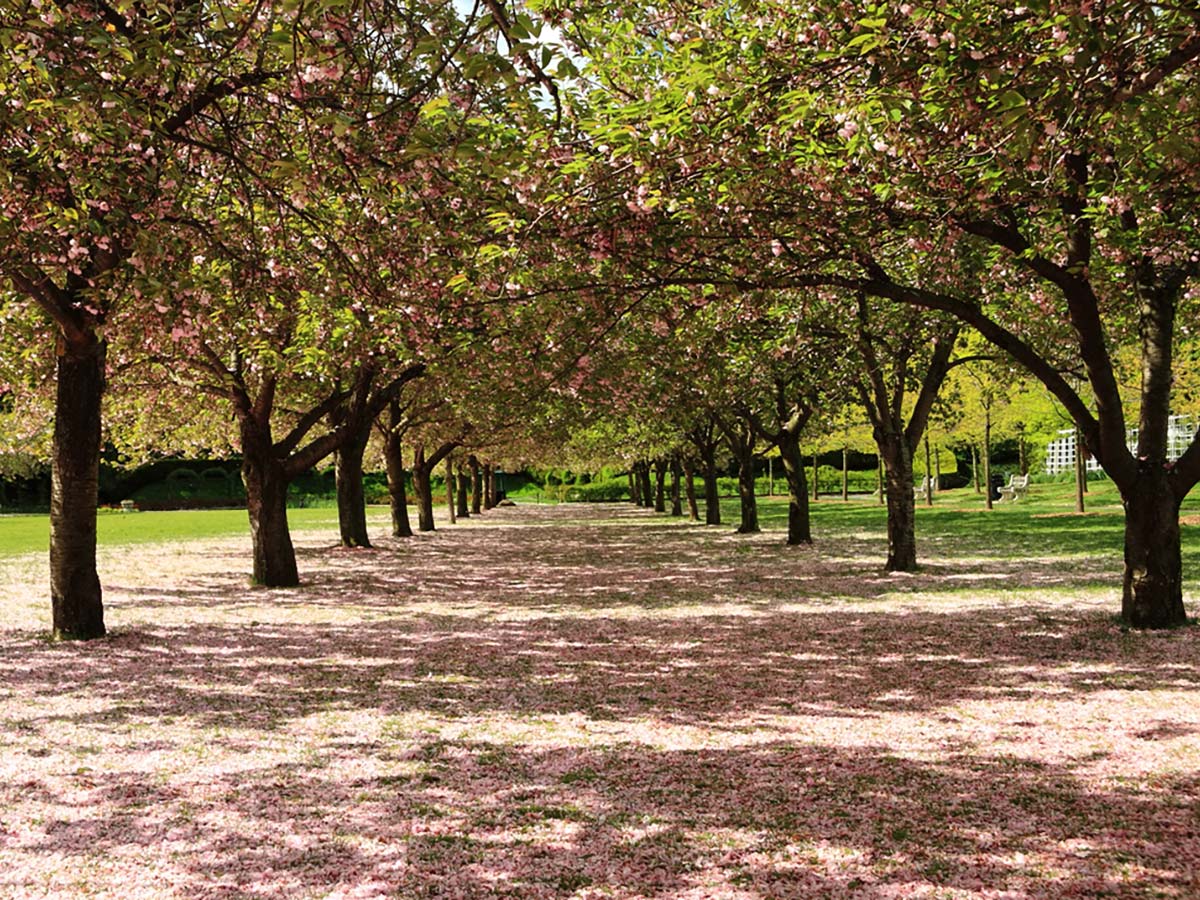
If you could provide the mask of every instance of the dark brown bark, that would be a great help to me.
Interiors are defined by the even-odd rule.
[[[473,454],[468,457],[468,465],[470,469],[472,482],[471,503],[471,514],[476,515],[481,514],[483,502],[483,479],[482,470],[478,458]]]
[[[1187,619],[1182,597],[1182,572],[1179,515],[1180,498],[1173,486],[1169,475],[1162,465],[1142,464],[1133,490],[1123,493],[1125,512],[1125,538],[1122,619],[1134,628],[1166,628],[1186,624]]]
[[[1028,461],[1027,444],[1023,424],[1017,427],[1019,474],[1023,476],[1028,475],[1029,471]]]
[[[859,324],[856,343],[863,365],[862,378],[855,384],[864,409],[872,425],[873,435],[883,464],[888,525],[887,571],[913,571],[917,565],[915,534],[915,505],[912,454],[923,437],[930,412],[948,372],[954,345],[961,326],[957,323],[941,326],[934,332],[931,352],[921,377],[919,390],[906,419],[905,410],[906,385],[920,345],[916,338],[919,319],[914,315],[912,326],[892,342],[883,341],[873,334],[869,308],[864,297],[860,296],[858,306]],[[888,352],[886,367],[880,355],[881,348]]]
[[[689,511],[689,517],[690,521],[699,522],[699,515],[694,478],[694,470],[690,458],[684,457],[681,462],[684,472],[684,483],[685,495]]]
[[[456,516],[459,518],[470,518],[469,498],[470,482],[468,473],[460,466],[457,475],[456,506]]]
[[[1076,430],[1075,437],[1074,471],[1075,479],[1075,509],[1077,513],[1085,513],[1086,473],[1086,462],[1082,442],[1078,430]]]
[[[671,474],[671,485],[670,489],[671,503],[671,510],[670,515],[673,517],[682,517],[681,477],[682,473],[682,469],[678,454],[672,457],[670,464]]]
[[[812,543],[809,502],[804,463],[800,447],[800,435],[817,408],[817,397],[812,392],[804,393],[799,397],[792,396],[794,389],[786,379],[775,380],[774,424],[769,429],[760,417],[750,414],[749,419],[756,433],[778,448],[784,468],[789,498],[787,544],[792,545]]]
[[[456,524],[457,519],[456,515],[455,490],[455,476],[452,459],[448,455],[445,461],[444,482],[446,494],[446,503],[448,515],[451,524]]]
[[[57,390],[51,467],[50,570],[52,610],[52,636],[54,640],[86,640],[104,636],[102,590],[96,567],[96,527],[101,429],[101,401],[105,386],[106,344],[89,331],[83,341],[69,342],[60,337],[57,361]]]
[[[820,494],[819,477],[818,458],[815,453],[812,457],[812,500],[819,500]]]
[[[811,523],[804,463],[799,441],[799,428],[792,433],[784,433],[777,443],[784,468],[789,495],[787,544],[792,545],[812,544]]]
[[[484,491],[484,507],[488,510],[493,509],[496,505],[495,469],[493,465],[489,463],[484,465],[483,469]]]
[[[844,447],[842,451],[842,497],[843,501],[848,501],[849,496],[848,483],[848,448]]]
[[[291,587],[299,584],[297,565],[287,518],[287,488],[295,477],[314,466],[336,449],[345,437],[344,429],[331,431],[311,441],[301,449],[299,445],[316,424],[330,415],[346,397],[337,390],[308,411],[281,441],[274,440],[271,423],[277,387],[275,376],[265,377],[253,402],[238,372],[238,381],[230,392],[238,420],[242,457],[242,477],[247,497],[247,511],[250,522],[253,560],[252,583],[269,587]]]
[[[757,533],[761,531],[758,520],[755,490],[754,456],[752,451],[742,455],[739,461],[739,479],[738,479],[741,521],[737,530],[741,534]]]
[[[246,492],[251,532],[253,560],[252,582],[257,585],[272,587],[292,587],[299,584],[298,569],[287,518],[287,491],[290,480],[281,461],[275,456],[269,424],[260,424],[253,415],[241,419],[242,477]]]
[[[417,503],[418,511],[418,530],[422,532],[435,531],[431,477],[433,465],[426,461],[423,444],[419,443],[414,447],[414,458],[412,470],[413,488]]]
[[[666,513],[666,478],[667,464],[665,459],[659,459],[654,462],[655,476],[654,505],[655,511],[659,513]]]
[[[412,470],[413,486],[418,508],[418,530],[424,532],[435,531],[431,478],[434,468],[458,446],[458,442],[449,442],[442,444],[432,455],[426,456],[423,442],[414,446],[414,458]]]
[[[703,425],[695,427],[689,432],[688,437],[698,452],[704,491],[706,525],[717,525],[721,524],[718,478],[716,456],[719,445],[719,438],[714,417],[710,416]]]
[[[717,421],[738,463],[738,487],[740,507],[740,521],[737,533],[746,534],[757,533],[761,531],[758,521],[754,466],[757,437],[753,424],[747,416],[731,420],[723,417]]]
[[[721,525],[721,520],[718,475],[715,463],[709,460],[704,460],[702,477],[704,489],[705,513],[705,525]]]
[[[986,486],[985,507],[989,510],[993,509],[993,494],[991,482],[990,439],[991,427],[990,410],[985,410],[985,420],[984,439],[982,447],[984,478],[984,482]]]
[[[1169,464],[1165,453],[1172,374],[1172,353],[1176,306],[1183,286],[1194,273],[1194,266],[1161,266],[1149,252],[1133,262],[1138,303],[1142,377],[1138,451],[1130,454],[1126,446],[1126,417],[1102,316],[1102,304],[1089,277],[1093,219],[1087,209],[1091,160],[1085,151],[1063,156],[1067,185],[1058,199],[1064,215],[1065,239],[1051,254],[1039,253],[1022,232],[1018,220],[959,221],[965,230],[1011,252],[1018,263],[1062,291],[1074,336],[1076,359],[1083,365],[1094,400],[1096,414],[1052,362],[1012,333],[982,313],[977,303],[911,287],[900,288],[875,265],[869,290],[877,295],[951,312],[1022,363],[1061,401],[1075,422],[1090,453],[1096,457],[1126,499],[1127,578],[1122,611],[1129,623],[1149,628],[1173,623],[1179,618],[1170,561],[1178,548],[1161,546],[1178,540],[1162,521],[1160,507],[1139,496],[1144,491],[1156,495],[1148,470],[1167,472],[1175,498],[1182,498],[1200,479],[1200,442],[1194,440],[1177,463]],[[1121,221],[1128,236],[1137,238],[1139,226],[1136,213],[1129,211]],[[1130,524],[1131,507],[1146,502],[1155,511],[1132,513],[1139,521]],[[1054,258],[1061,249],[1067,250],[1063,262]],[[1200,39],[1190,42],[1193,48],[1200,48]],[[1080,493],[1086,481],[1079,479]]]
[[[637,476],[636,471],[631,470],[628,474],[630,497],[631,502],[636,506],[642,506],[640,488],[640,480]]]
[[[399,425],[397,412],[393,410],[391,421],[392,425],[385,438],[384,452],[388,483],[392,525],[392,536],[397,537],[411,537],[413,533],[408,513],[401,437],[396,430]]]
[[[367,530],[362,463],[370,432],[365,428],[358,434],[351,434],[338,450],[335,459],[336,490],[340,540],[344,547],[371,547]]]
[[[643,507],[649,509],[654,508],[655,504],[654,494],[652,485],[650,467],[649,463],[644,462],[639,464],[637,471],[639,482],[639,490]]]
[[[927,433],[923,439],[925,459],[924,477],[925,483],[925,504],[928,508],[933,506],[933,496],[935,491],[936,483],[934,480],[931,463],[931,452],[930,443]]]
[[[893,435],[881,449],[884,459],[887,513],[888,555],[885,567],[887,571],[914,571],[917,566],[915,531],[915,506],[912,455],[901,435]]]

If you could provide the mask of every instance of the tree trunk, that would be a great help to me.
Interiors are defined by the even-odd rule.
[[[989,510],[993,509],[993,493],[991,479],[990,450],[990,435],[991,431],[990,412],[985,411],[985,418],[984,439],[982,448],[984,477],[986,487],[985,508]]]
[[[1180,500],[1172,489],[1165,471],[1159,466],[1142,464],[1132,490],[1123,494],[1125,515],[1122,617],[1128,625],[1138,628],[1163,628],[1184,625],[1187,619],[1182,597],[1182,576],[1179,513]]]
[[[719,489],[715,458],[714,454],[709,454],[703,461],[703,473],[705,504],[705,525],[721,525]]]
[[[489,463],[483,467],[484,491],[484,506],[486,510],[492,509],[496,506],[495,473],[493,465]]]
[[[735,448],[738,454],[739,469],[738,478],[738,486],[740,505],[740,523],[736,533],[744,534],[759,533],[761,529],[758,520],[755,489],[754,454],[749,442]]]
[[[335,465],[336,488],[339,528],[341,544],[346,547],[371,547],[366,522],[362,462],[369,437],[369,422],[360,434],[351,435],[339,449],[336,455]]]
[[[451,524],[456,524],[457,519],[456,515],[455,492],[455,475],[451,458],[447,455],[444,468],[445,472],[444,479],[446,491],[446,503],[450,521]]]
[[[655,507],[655,502],[650,473],[650,467],[649,463],[643,463],[639,465],[638,474],[643,507],[649,509]]]
[[[812,457],[812,498],[814,501],[819,500],[819,467],[818,457],[815,453]]]
[[[972,470],[972,475],[975,493],[980,493],[980,481],[978,469],[978,461],[976,447],[972,443],[971,448],[972,462],[971,460]]]
[[[810,515],[804,463],[797,436],[790,437],[786,437],[778,444],[788,486],[789,500],[787,545],[812,544]]]
[[[913,571],[917,568],[915,534],[915,504],[912,457],[903,437],[897,436],[880,449],[884,461],[886,488],[888,545],[886,571]]]
[[[253,564],[252,583],[269,587],[291,587],[299,584],[296,556],[290,536],[286,506],[288,481],[282,465],[274,456],[271,434],[249,418],[241,422],[242,450],[242,477],[246,492],[253,550]]]
[[[1017,430],[1018,438],[1018,446],[1019,474],[1023,476],[1028,475],[1028,461],[1027,446],[1025,436],[1024,426],[1019,426]]]
[[[418,509],[418,531],[423,532],[431,532],[435,530],[431,478],[431,466],[427,464],[423,444],[417,444],[414,450],[414,458],[412,472],[414,493],[416,497]]]
[[[472,486],[471,499],[471,509],[470,511],[472,515],[480,515],[482,511],[483,496],[482,473],[478,458],[474,455],[468,456],[468,463],[471,473]]]
[[[663,459],[658,459],[654,463],[655,473],[654,506],[655,511],[659,513],[666,513],[666,502],[665,489],[667,462]]]
[[[670,489],[671,503],[671,510],[670,515],[673,517],[682,517],[681,476],[682,472],[680,462],[677,456],[671,458],[670,464],[671,474],[671,485]]]
[[[408,513],[401,437],[390,430],[386,437],[384,451],[388,483],[392,525],[392,536],[397,537],[411,537],[413,533]]]
[[[630,498],[632,504],[639,507],[642,505],[640,489],[640,480],[637,476],[636,471],[632,470],[628,474]]]
[[[885,505],[886,501],[886,488],[885,467],[882,455],[879,455],[877,461],[878,465],[877,478],[877,487],[878,501],[879,505]]]
[[[469,500],[470,479],[466,471],[460,468],[457,475],[456,510],[456,514],[458,518],[470,518]]]
[[[1079,428],[1075,428],[1075,512],[1084,512],[1084,493],[1087,489],[1087,464],[1084,460],[1084,441],[1080,435]]]
[[[930,443],[927,433],[923,438],[924,450],[924,459],[925,463],[923,476],[924,482],[925,505],[929,507],[933,506],[934,481],[933,476]]]
[[[844,447],[842,453],[842,497],[843,501],[848,501],[849,496],[848,483],[848,448]]]
[[[690,521],[699,522],[699,515],[694,480],[694,471],[690,459],[685,457],[682,461],[682,465],[684,472],[684,484],[685,494],[689,511],[689,517]]]
[[[51,470],[50,536],[50,570],[52,613],[52,635],[54,640],[86,640],[104,636],[102,591],[96,565],[96,528],[101,430],[101,401],[105,386],[106,343],[92,336],[85,348],[72,347],[60,338],[57,361],[57,388]]]

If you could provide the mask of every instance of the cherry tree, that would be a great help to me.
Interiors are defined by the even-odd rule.
[[[450,17],[433,5],[419,30],[406,27],[422,17],[399,20],[389,4],[368,2],[203,4],[156,0],[135,4],[29,2],[6,5],[0,17],[5,114],[0,123],[0,235],[0,271],[12,290],[34,303],[53,325],[57,375],[51,518],[51,595],[55,637],[90,638],[104,634],[102,595],[95,567],[96,480],[111,320],[123,305],[142,310],[172,295],[169,273],[182,267],[164,256],[184,223],[203,226],[189,200],[219,172],[246,192],[267,188],[281,194],[295,194],[295,124],[318,122],[336,135],[355,129],[366,109],[384,121],[407,113],[415,97],[414,80],[398,70],[406,63],[425,80],[437,77],[456,50]]]
[[[597,125],[613,166],[638,167],[643,202],[665,208],[678,227],[660,268],[686,253],[705,259],[716,281],[754,285],[826,285],[949,313],[1017,360],[1060,401],[1122,494],[1126,512],[1123,618],[1139,628],[1183,623],[1178,505],[1200,478],[1200,441],[1172,463],[1165,453],[1179,319],[1193,309],[1198,261],[1194,196],[1198,185],[1196,77],[1200,46],[1194,9],[1131,2],[1052,2],[1011,8],[971,0],[935,6],[883,4],[869,9],[835,2],[730,8],[681,2],[627,11],[616,26],[590,7],[539,4],[590,60],[589,72],[605,107]],[[1115,375],[1114,351],[1128,340],[1139,346],[1141,387],[1135,404],[1123,401]],[[974,277],[947,276],[911,262],[969,258]],[[1137,449],[1127,448],[1128,431],[1136,419]]]

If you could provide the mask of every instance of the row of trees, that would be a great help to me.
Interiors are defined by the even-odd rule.
[[[1127,512],[1123,616],[1151,628],[1183,622],[1178,504],[1200,477],[1200,445],[1167,459],[1166,416],[1188,402],[1176,359],[1195,300],[1199,35],[1194,11],[1132,3],[1052,2],[1009,10],[978,2],[862,8],[824,1],[797,8],[680,2],[591,6],[544,0],[519,9],[491,0],[468,10],[434,2],[399,8],[381,0],[233,4],[167,0],[46,4],[31,0],[1,10],[0,269],[7,281],[0,332],[10,420],[31,430],[38,400],[52,407],[51,593],[57,637],[103,634],[101,591],[95,568],[96,471],[102,436],[138,451],[226,448],[242,456],[258,582],[291,585],[298,577],[286,529],[286,484],[335,450],[340,481],[353,485],[373,426],[390,447],[409,446],[422,519],[429,502],[428,471],[452,452],[531,458],[574,439],[639,459],[678,457],[708,474],[723,440],[741,461],[744,486],[759,447],[778,448],[793,498],[788,540],[808,540],[800,434],[838,429],[833,412],[855,403],[866,416],[886,474],[890,569],[915,566],[913,459],[947,381],[980,365],[1021,365],[1054,397],[1121,491]],[[349,486],[340,508],[346,542],[366,542],[360,499]],[[1131,398],[1117,374],[1130,357],[1141,381]],[[741,530],[756,529],[750,490]],[[1126,428],[1137,420],[1138,448],[1126,448]]]
[[[1177,323],[1193,318],[1199,260],[1195,196],[1200,183],[1196,60],[1200,53],[1196,10],[1134,3],[1046,2],[1011,8],[976,2],[859,6],[830,2],[788,6],[672,3],[629,7],[615,28],[608,7],[569,8],[551,0],[541,7],[593,63],[589,131],[597,137],[596,172],[629,172],[628,214],[614,241],[614,267],[629,284],[702,284],[719,293],[795,291],[794,306],[817,302],[861,324],[855,335],[868,366],[873,427],[889,470],[889,518],[903,530],[911,481],[897,479],[927,420],[925,389],[943,377],[956,329],[967,326],[1029,371],[1059,401],[1122,494],[1126,511],[1123,616],[1137,627],[1183,623],[1178,504],[1200,478],[1200,441],[1175,460],[1167,458],[1167,418],[1180,399],[1176,375]],[[922,386],[911,415],[897,417],[875,338],[898,328],[878,329],[872,305],[881,300],[946,316],[922,319],[930,339]],[[1119,390],[1117,356],[1128,347],[1137,355],[1142,382],[1132,404]],[[893,526],[891,563],[906,565],[909,548]],[[1127,448],[1127,430],[1136,422],[1137,446]]]

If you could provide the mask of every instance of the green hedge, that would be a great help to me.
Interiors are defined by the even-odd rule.
[[[605,502],[625,500],[630,499],[628,483],[628,478],[615,478],[602,481],[594,481],[584,484],[576,484],[567,488],[564,496],[567,502]]]

